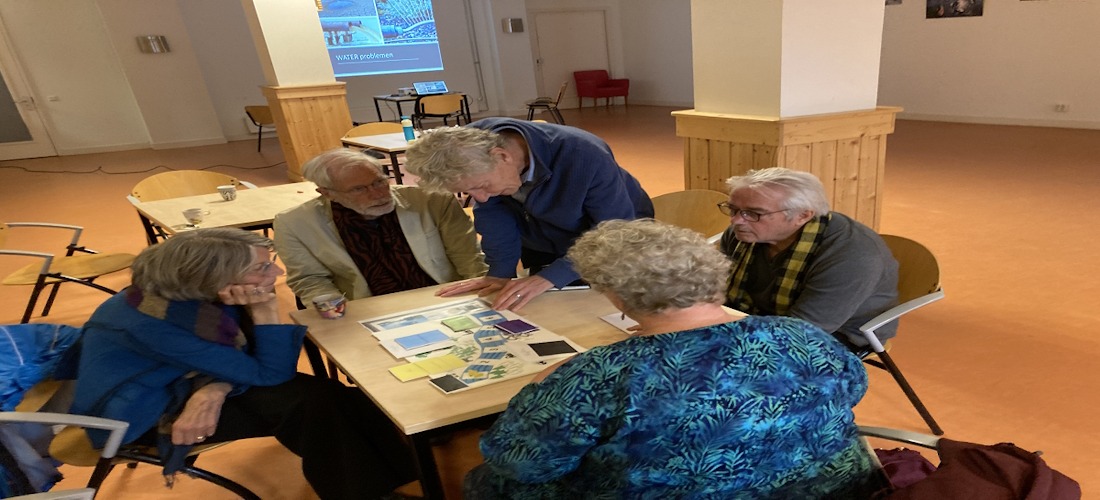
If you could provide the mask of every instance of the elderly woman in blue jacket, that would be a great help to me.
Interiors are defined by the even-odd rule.
[[[124,441],[158,445],[164,453],[180,454],[193,444],[273,435],[301,458],[304,475],[321,498],[368,498],[380,496],[415,478],[410,454],[392,424],[358,389],[346,387],[337,381],[295,373],[305,327],[280,324],[274,285],[282,270],[273,259],[271,240],[239,229],[200,229],[178,235],[143,251],[134,262],[132,285],[102,304],[85,325],[73,411],[130,422]],[[94,443],[106,437],[91,433]]]

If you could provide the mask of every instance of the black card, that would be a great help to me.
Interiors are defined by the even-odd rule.
[[[576,353],[577,351],[565,341],[552,341],[550,342],[531,343],[527,344],[540,356],[550,356],[554,355]]]
[[[468,385],[452,375],[447,374],[441,377],[430,379],[430,382],[446,393],[452,392],[456,390],[467,388]]]

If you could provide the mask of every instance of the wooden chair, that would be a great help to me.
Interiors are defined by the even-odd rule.
[[[55,300],[61,283],[66,282],[78,283],[111,294],[117,291],[93,282],[100,276],[128,269],[135,258],[133,254],[121,253],[100,254],[79,244],[79,239],[83,231],[82,226],[36,222],[0,222],[0,255],[22,256],[42,259],[41,264],[32,263],[8,275],[2,280],[2,285],[31,285],[33,289],[21,321],[25,324],[29,321],[41,292],[48,286],[53,285],[41,315],[47,316]],[[8,236],[12,228],[30,228],[39,228],[69,230],[73,232],[70,242],[66,247],[64,255],[58,256],[53,253],[33,251],[5,249]]]
[[[428,118],[442,119],[444,125],[449,125],[449,119],[454,118],[457,125],[461,125],[464,119],[469,123],[469,113],[465,106],[465,97],[461,94],[440,94],[420,96],[415,100],[414,113],[411,117],[415,127],[419,129],[423,129],[423,119]]]
[[[261,151],[263,128],[266,126],[274,129],[275,123],[269,106],[245,106],[245,110],[246,114],[254,126],[258,127],[257,152]]]
[[[128,199],[132,203],[145,202],[180,197],[217,193],[217,186],[226,185],[242,186],[252,189],[257,188],[254,184],[239,180],[229,175],[216,172],[199,170],[179,170],[165,172],[145,178],[133,187]],[[138,211],[139,218],[147,237],[147,242],[150,246],[167,237],[165,232]]]
[[[669,193],[652,198],[655,212],[654,219],[696,231],[707,237],[709,242],[716,242],[730,224],[730,218],[724,215],[718,210],[717,205],[728,200],[728,194],[718,191],[694,189]]]
[[[400,123],[392,122],[372,122],[355,126],[350,130],[344,134],[343,138],[368,136],[403,132],[403,127]],[[386,154],[368,149],[362,149],[363,153],[376,159],[383,160],[382,164],[385,174],[394,178],[397,184],[401,184],[402,177],[399,172],[395,173],[393,169],[399,169],[402,162],[399,157],[404,155],[394,155],[393,158],[388,158]]]
[[[561,84],[556,98],[546,97],[540,97],[524,102],[528,109],[527,120],[532,121],[536,109],[544,109],[549,112],[557,124],[566,124],[558,108],[568,86],[568,80]]]
[[[887,351],[890,346],[882,343],[874,333],[877,329],[899,318],[905,314],[943,298],[944,294],[939,279],[939,268],[935,256],[925,247],[919,243],[907,238],[891,235],[881,235],[899,265],[898,274],[898,305],[880,314],[862,325],[860,329],[877,359],[865,357],[863,362],[889,372],[934,434],[942,435],[943,431],[919,398]]]
[[[611,79],[607,71],[602,70],[592,70],[578,71],[573,73],[579,100],[579,107],[583,107],[583,97],[593,98],[594,106],[598,103],[598,98],[605,98],[606,104],[610,106],[611,98],[620,96],[624,97],[624,106],[626,106],[629,92],[629,79]]]

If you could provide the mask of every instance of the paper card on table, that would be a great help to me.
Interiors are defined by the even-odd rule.
[[[518,319],[510,320],[497,323],[493,326],[509,334],[516,335],[533,332],[539,329],[538,328],[525,321]]]
[[[404,382],[428,376],[431,375],[421,367],[414,364],[403,364],[389,369],[389,372],[396,377],[399,381]]]
[[[463,381],[452,375],[448,374],[437,378],[430,379],[430,382],[439,389],[445,393],[448,393],[469,388],[469,385],[463,382]]]
[[[450,337],[438,330],[433,330],[426,332],[397,338],[393,340],[404,349],[414,349],[436,343],[450,340]]]
[[[602,315],[601,319],[615,327],[629,334],[634,333],[629,329],[638,325],[638,323],[629,317],[625,317],[620,313],[615,313],[603,316]]]
[[[570,344],[562,340],[557,341],[530,343],[527,345],[541,357],[548,356],[552,356],[562,354],[572,354],[578,352]]]
[[[480,326],[480,323],[467,316],[459,316],[442,320],[441,323],[456,332],[474,329]]]
[[[417,361],[411,364],[417,366],[428,374],[433,375],[445,372],[466,366],[467,362],[457,356],[450,354],[432,357]]]

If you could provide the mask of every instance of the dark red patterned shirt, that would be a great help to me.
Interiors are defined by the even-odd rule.
[[[395,211],[374,219],[367,219],[358,213],[337,203],[331,203],[333,218],[337,229],[346,249],[364,277],[373,295],[379,295],[436,285],[436,281],[420,267],[401,228]]]

